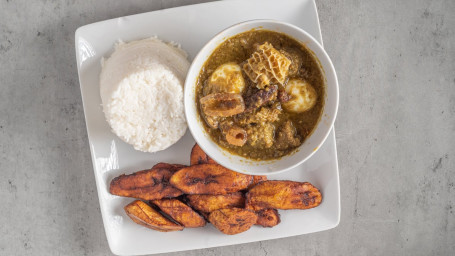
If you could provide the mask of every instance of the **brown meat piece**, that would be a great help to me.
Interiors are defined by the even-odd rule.
[[[219,127],[225,138],[228,143],[235,146],[242,146],[246,143],[247,139],[247,135],[246,130],[236,125],[231,121],[223,121],[225,122],[221,123]]]
[[[230,93],[214,93],[206,96],[200,99],[200,102],[203,113],[208,116],[215,117],[227,117],[235,115],[241,113],[245,110],[245,105],[242,97],[240,94]]]
[[[281,222],[280,217],[280,215],[276,209],[265,209],[257,212],[258,219],[257,220],[256,225],[259,225],[265,227],[272,227],[277,225]]]
[[[171,177],[170,182],[171,184],[182,191],[187,194],[212,194],[216,195],[232,193],[245,189],[251,184],[253,177],[250,175],[241,174],[228,169],[218,164],[201,164],[184,168],[178,171]]]
[[[245,101],[245,112],[252,112],[258,108],[275,99],[276,99],[277,95],[278,86],[276,85],[270,85],[263,89],[259,90],[246,98]]]
[[[289,101],[291,97],[287,94],[284,88],[280,87],[278,90],[278,99],[281,103],[285,103]]]
[[[250,189],[259,183],[263,181],[266,181],[267,180],[267,176],[261,175],[257,175],[253,176],[253,181],[247,189],[249,190]]]
[[[279,115],[280,115],[282,111],[278,106],[274,104],[272,107],[262,107],[257,111],[253,113],[246,113],[239,115],[235,117],[236,122],[240,125],[256,124],[267,123],[272,123],[279,120]]]
[[[247,139],[247,135],[246,130],[238,126],[232,126],[228,129],[223,131],[224,134],[227,142],[232,145],[237,146],[242,146],[246,143]]]
[[[232,193],[224,195],[187,195],[188,200],[190,205],[195,209],[202,212],[207,212],[209,213],[216,210],[221,209],[238,207],[239,208],[243,208],[245,204],[245,198],[241,192],[235,192],[237,193]]]
[[[246,208],[257,211],[269,208],[288,210],[286,209],[309,209],[318,206],[322,200],[322,196],[319,190],[310,183],[306,182],[285,181],[277,180],[269,180],[260,183],[249,190],[246,196]]]
[[[114,195],[136,198],[146,200],[153,200],[180,196],[182,192],[170,184],[169,180],[173,173],[186,166],[175,164],[159,163],[150,169],[141,171],[128,175],[123,174],[113,179],[110,184],[110,193]]]
[[[159,207],[161,210],[172,218],[177,222],[185,227],[190,228],[194,228],[201,227],[205,226],[206,222],[203,217],[196,212],[190,207],[177,199],[161,199],[159,200],[153,200],[152,203]]]
[[[136,223],[148,228],[156,230],[161,232],[178,231],[183,230],[184,227],[168,219],[145,203],[139,200],[136,200],[129,204],[124,207],[126,214]]]
[[[277,134],[276,139],[275,145],[277,149],[284,150],[289,148],[293,148],[298,146],[301,145],[301,140],[296,136],[296,132],[295,128],[292,123],[292,121],[288,120],[281,126]]]
[[[248,141],[247,142],[252,146],[256,148],[269,148],[273,146],[274,140],[274,133],[275,126],[269,123],[263,123],[261,124],[248,126],[246,129],[248,137]]]
[[[301,68],[303,61],[301,54],[300,55],[299,50],[290,48],[286,48],[279,51],[290,60],[291,60],[291,63],[289,67],[288,75],[290,76],[294,76],[298,74],[300,68]]]
[[[217,163],[207,155],[200,147],[196,142],[191,151],[190,162],[191,165],[194,165],[208,163]]]
[[[257,215],[252,211],[244,209],[238,208],[232,208],[228,209],[222,209],[211,212],[209,216],[209,220],[217,229],[226,234],[231,235],[237,234],[246,231],[252,227],[257,221]]]

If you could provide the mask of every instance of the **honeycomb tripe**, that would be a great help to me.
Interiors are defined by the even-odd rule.
[[[284,55],[276,49],[269,43],[265,41],[265,43],[257,47],[257,49],[247,61],[243,66],[243,68],[246,74],[251,80],[257,84],[257,88],[262,89],[266,86],[272,83],[276,83],[283,84],[288,74],[291,61]]]

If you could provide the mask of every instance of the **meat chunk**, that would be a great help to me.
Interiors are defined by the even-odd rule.
[[[110,194],[127,197],[132,197],[145,200],[152,200],[164,198],[168,198],[180,196],[183,193],[178,189],[172,186],[169,182],[169,180],[173,173],[186,166],[175,164],[160,163],[147,170],[140,171],[129,175],[123,174],[113,179],[110,184]]]
[[[298,146],[301,144],[301,140],[296,136],[296,132],[295,128],[292,123],[292,121],[288,120],[280,127],[276,137],[275,145],[278,149],[283,150],[290,148],[293,148]]]
[[[300,68],[301,68],[303,61],[301,54],[300,54],[298,49],[289,48],[283,49],[282,49],[279,51],[291,61],[291,63],[289,67],[288,75],[290,76],[294,76],[298,74]]]
[[[263,124],[255,125],[251,125],[246,128],[247,133],[248,137],[248,141],[247,142],[252,146],[256,148],[269,148],[273,145],[274,141],[274,129],[275,129],[274,125],[273,125],[269,123],[261,123]]]
[[[246,131],[242,128],[237,126],[232,126],[228,129],[226,130],[222,130],[225,135],[226,141],[230,144],[236,146],[242,146],[246,143],[247,139],[247,135]]]
[[[278,86],[276,85],[270,85],[263,89],[259,90],[246,98],[245,101],[245,112],[252,112],[258,108],[275,99],[276,99],[277,95]]]
[[[245,113],[235,117],[236,122],[240,125],[256,124],[267,123],[272,123],[279,120],[279,115],[280,115],[282,111],[278,106],[279,105],[275,104],[271,107],[262,107],[257,111],[253,113]]]
[[[129,204],[124,207],[126,214],[136,223],[148,228],[163,232],[176,231],[183,230],[184,227],[180,225],[173,222],[165,217],[156,210],[152,208],[148,205],[140,200],[136,200]]]
[[[239,191],[247,188],[251,183],[254,178],[250,175],[241,174],[228,169],[218,164],[201,164],[199,165],[195,165],[181,169],[172,176],[170,180],[171,184],[182,191],[187,194],[211,194],[215,195],[226,194]]]
[[[271,227],[275,226],[279,224],[281,220],[280,219],[280,215],[276,209],[265,209],[257,212],[258,219],[257,220],[256,225],[259,225],[265,227]]]
[[[225,137],[226,141],[230,144],[236,146],[242,146],[246,143],[247,139],[247,135],[246,130],[236,125],[231,121],[226,121],[220,124],[220,129]]]
[[[231,208],[227,209],[223,209],[217,210],[209,214],[209,221],[218,229],[222,232],[226,234],[231,235],[237,234],[248,230],[253,225],[257,222],[257,215],[252,211],[244,209],[238,208]]]
[[[318,206],[322,200],[322,196],[319,190],[310,183],[306,182],[301,182],[278,180],[269,180],[260,183],[249,190],[246,196],[246,208],[257,211],[270,208],[277,209],[309,209]]]
[[[194,228],[201,227],[205,226],[206,222],[203,217],[196,212],[190,207],[177,199],[162,199],[160,200],[153,200],[152,203],[159,207],[161,211],[162,211],[168,215],[172,218],[177,222],[185,227],[190,228]]]
[[[190,205],[195,209],[199,211],[209,213],[219,209],[234,208],[234,207],[243,208],[245,204],[245,198],[241,192],[232,193],[223,195],[187,195],[188,200]]]
[[[285,103],[289,101],[290,100],[290,96],[287,93],[285,89],[285,88],[280,87],[278,90],[278,99],[281,103]]]
[[[240,94],[232,93],[213,93],[201,98],[200,102],[203,113],[208,116],[217,117],[227,117],[235,115],[241,113],[245,110],[244,100]]]

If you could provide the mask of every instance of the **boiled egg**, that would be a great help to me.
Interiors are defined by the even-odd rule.
[[[237,63],[230,62],[220,66],[214,71],[210,77],[207,85],[211,93],[242,93],[245,87],[245,82],[242,73],[241,67]]]
[[[285,90],[288,95],[289,95],[290,99],[286,102],[282,104],[283,108],[289,112],[297,113],[301,113],[309,110],[316,104],[317,100],[317,94],[314,88],[307,82],[303,80],[299,79],[290,79],[286,85]]]

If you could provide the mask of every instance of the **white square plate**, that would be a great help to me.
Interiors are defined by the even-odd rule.
[[[213,35],[230,25],[247,20],[263,18],[281,20],[297,25],[311,34],[322,43],[316,6],[313,0],[280,0],[277,6],[277,1],[267,0],[232,0],[181,7],[130,16],[100,22],[84,26],[77,30],[75,39],[77,63],[91,153],[102,215],[109,246],[114,254],[139,255],[196,249],[236,244],[305,234],[334,228],[338,225],[340,217],[340,196],[337,158],[334,132],[333,130],[324,144],[313,157],[300,166],[282,174],[269,176],[269,179],[285,179],[310,182],[320,189],[323,195],[323,202],[319,207],[308,210],[296,210],[280,211],[282,223],[272,228],[265,228],[254,226],[246,232],[234,236],[224,235],[211,225],[202,228],[188,229],[178,232],[163,233],[147,229],[132,222],[123,211],[123,207],[134,199],[114,196],[108,192],[109,183],[112,178],[123,173],[129,173],[148,168],[158,162],[189,164],[189,154],[194,142],[189,130],[179,142],[168,149],[154,154],[138,152],[115,136],[106,122],[102,111],[99,90],[100,60],[111,54],[115,42],[136,40],[156,35],[165,40],[179,42],[192,58]]]

